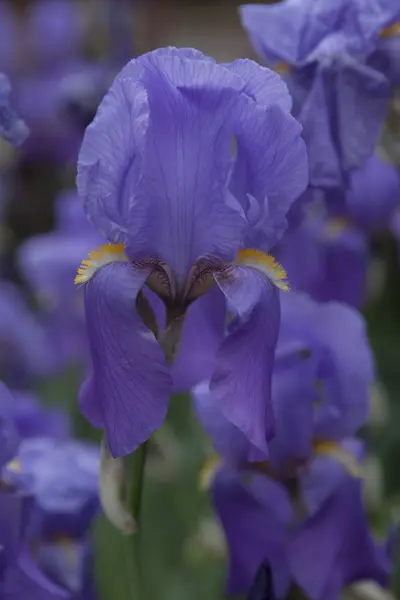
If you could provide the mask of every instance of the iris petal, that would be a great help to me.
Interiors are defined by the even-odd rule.
[[[257,482],[261,487],[263,500],[257,497],[243,484],[238,475],[226,468],[222,468],[214,480],[212,491],[213,504],[222,524],[229,546],[229,568],[227,588],[229,594],[240,594],[248,590],[261,563],[269,559],[274,575],[274,586],[277,597],[285,597],[290,581],[287,559],[287,553],[289,546],[289,533],[286,527],[292,518],[291,509],[285,493],[284,488],[264,477]]]
[[[228,277],[224,274],[215,276],[217,283],[238,315],[236,319],[231,325],[231,329],[218,350],[215,369],[211,379],[210,388],[215,400],[225,417],[245,433],[251,443],[263,452],[267,454],[267,442],[273,434],[274,428],[271,401],[271,381],[274,357],[280,322],[280,307],[278,290],[263,273],[253,267],[231,267]]]
[[[135,309],[135,300],[148,275],[148,270],[135,271],[130,263],[120,262],[106,265],[99,269],[85,288],[85,301],[87,328],[93,361],[93,372],[81,390],[80,399],[83,412],[94,425],[105,427],[111,453],[115,457],[130,453],[150,437],[152,432],[162,424],[166,414],[168,401],[172,388],[172,381],[163,353],[152,332],[147,329]]]
[[[180,349],[173,366],[174,389],[181,392],[188,390],[199,382],[210,378],[213,368],[218,347],[223,338],[225,328],[226,310],[225,297],[216,285],[210,290],[204,295],[194,301],[188,308],[183,327]]]
[[[265,251],[269,250],[281,237],[287,226],[286,215],[291,205],[305,189],[308,182],[307,155],[299,123],[280,106],[276,103],[268,107],[251,107],[252,101],[248,98],[243,98],[242,110],[235,131],[237,142],[237,156],[231,182],[231,191],[239,200],[246,214],[249,226],[246,232],[245,245],[261,248]],[[254,198],[254,205],[252,208],[250,196]]]
[[[290,556],[292,573],[311,600],[333,600],[338,597],[343,586],[358,580],[374,580],[385,586],[387,585],[389,566],[382,549],[372,539],[362,501],[362,485],[360,480],[344,474],[338,481],[337,488],[317,511],[301,527],[292,543]],[[324,471],[325,478],[328,471]]]
[[[183,56],[156,53],[147,57],[146,85],[150,110],[149,126],[146,137],[146,146],[143,174],[136,191],[139,204],[148,206],[148,216],[146,233],[142,248],[137,237],[129,239],[128,253],[133,259],[144,254],[160,257],[167,262],[182,284],[192,264],[202,257],[230,260],[235,254],[244,222],[239,212],[228,206],[228,193],[226,189],[226,178],[231,159],[232,123],[233,107],[237,99],[237,88],[245,85],[238,76],[208,60],[190,60]]]

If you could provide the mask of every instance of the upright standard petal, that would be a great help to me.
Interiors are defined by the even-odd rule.
[[[133,200],[124,193],[124,185],[127,175],[137,165],[148,118],[148,108],[145,88],[139,83],[140,69],[132,60],[116,79],[113,85],[100,104],[94,119],[86,131],[78,159],[77,182],[78,194],[84,198],[85,206],[88,217],[100,232],[114,244],[125,240],[129,223],[129,203]]]
[[[292,477],[296,472],[297,468],[308,460],[312,453],[313,427],[313,418],[314,404],[317,398],[317,394],[315,386],[317,367],[316,357],[310,351],[305,359],[300,353],[290,366],[274,370],[272,382],[272,398],[276,432],[274,437],[270,442],[270,461],[272,466],[285,477]]]
[[[283,111],[290,112],[292,105],[292,99],[285,83],[279,75],[273,71],[264,67],[249,59],[238,59],[231,63],[224,64],[224,66],[236,73],[246,82],[243,92],[250,96],[259,105],[266,108],[271,105],[279,105]]]
[[[278,288],[274,286],[266,276],[254,267],[233,267],[228,273],[216,277],[216,281],[226,297],[229,304],[237,315],[231,324],[229,333],[223,341],[217,353],[215,368],[211,380],[210,389],[215,400],[225,417],[246,435],[251,443],[267,455],[267,442],[274,433],[273,415],[271,403],[271,382],[274,357],[280,322],[280,308]]]
[[[277,5],[265,5],[247,4],[240,6],[240,16],[242,25],[249,36],[254,47],[261,57],[273,63],[281,61],[292,63],[304,59],[304,52],[301,52],[300,39],[311,4],[310,0],[302,2],[282,2]]]
[[[79,193],[84,196],[88,214],[97,227],[113,242],[128,242],[127,251],[132,258],[151,256],[163,259],[181,277],[186,276],[189,268],[200,257],[234,258],[243,221],[239,213],[228,206],[226,186],[227,172],[230,164],[232,133],[232,109],[245,82],[237,75],[200,54],[171,48],[158,50],[129,63],[120,73],[100,106],[94,121],[87,130],[80,155],[77,180]]]
[[[312,65],[305,70],[294,71],[289,83],[290,90],[294,98],[294,108],[296,116],[303,127],[303,134],[309,157],[310,184],[316,187],[325,188],[339,186],[343,184],[340,160],[338,154],[338,150],[335,146],[334,137],[335,133],[332,129],[332,118],[330,106],[334,103],[333,90],[327,89],[325,80],[328,76],[324,68],[318,65]]]
[[[126,262],[116,262],[101,267],[86,284],[85,291],[86,320],[93,365],[93,372],[81,390],[80,403],[85,416],[96,426],[105,428],[111,452],[116,457],[130,453],[148,438],[162,423],[166,414],[168,401],[172,388],[172,379],[161,348],[158,344],[153,333],[147,329],[135,308],[136,298],[148,275],[148,271],[135,271],[132,265]]]
[[[228,205],[229,201],[226,180],[231,159],[234,107],[238,100],[238,91],[245,85],[238,75],[208,60],[190,60],[184,55],[155,52],[137,60],[146,67],[145,80],[150,112],[142,176],[136,188],[137,206],[148,205],[148,218],[144,248],[138,248],[140,254],[154,255],[166,261],[181,283],[186,277],[191,266],[200,258],[223,260],[232,260],[235,256],[244,222],[239,212]],[[130,238],[127,250],[132,257],[141,240]],[[134,193],[133,182],[126,183]],[[130,218],[135,218],[133,208]]]
[[[348,61],[337,70],[337,89],[336,100],[337,104],[338,126],[337,134],[339,142],[339,149],[343,168],[346,173],[350,173],[360,167],[373,153],[379,139],[388,108],[388,104],[390,93],[390,86],[386,77],[373,69],[355,62]]]
[[[243,99],[242,110],[235,129],[237,148],[237,154],[230,187],[232,192],[239,200],[246,215],[247,223],[244,240],[246,246],[260,248],[267,252],[281,237],[287,226],[286,216],[292,204],[306,188],[308,182],[307,171],[307,154],[299,123],[289,115],[285,113],[279,105],[275,104],[267,108],[259,107],[253,108],[249,99]]]

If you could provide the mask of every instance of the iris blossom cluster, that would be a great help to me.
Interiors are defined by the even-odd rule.
[[[286,80],[293,98],[293,112],[302,125],[310,159],[310,184],[318,188],[347,187],[350,174],[362,165],[372,154],[378,141],[386,114],[393,82],[387,76],[391,74],[369,62],[380,50],[384,39],[397,38],[398,32],[395,24],[400,12],[396,0],[371,0],[367,2],[340,0],[324,0],[320,2],[296,0],[287,0],[271,6],[245,5],[241,8],[242,22],[259,54],[266,60],[287,72]]]
[[[302,294],[291,294],[282,298],[282,319],[272,380],[272,397],[276,434],[269,444],[268,453],[263,456],[240,431],[225,419],[215,403],[207,382],[200,383],[193,391],[195,406],[200,420],[212,439],[221,460],[211,461],[203,474],[203,481],[212,476],[212,498],[227,537],[230,558],[229,562],[228,591],[237,594],[248,590],[260,565],[267,560],[271,566],[277,598],[285,598],[294,582],[313,600],[337,599],[343,587],[362,579],[374,580],[386,587],[391,568],[391,556],[387,547],[376,542],[371,535],[362,501],[362,464],[364,453],[363,443],[354,436],[368,417],[370,388],[374,378],[374,365],[362,318],[354,309],[337,303],[319,304]]]
[[[23,241],[15,252],[18,273],[26,285],[24,295],[14,282],[0,280],[0,376],[13,391],[0,384],[0,599],[94,600],[98,597],[93,578],[94,549],[90,529],[102,502],[105,515],[126,534],[136,532],[146,453],[143,446],[164,423],[171,395],[183,392],[215,450],[199,475],[225,536],[228,556],[227,593],[253,600],[276,600],[303,597],[313,600],[338,600],[343,592],[367,579],[384,589],[389,586],[397,526],[379,540],[374,537],[363,501],[365,445],[361,429],[368,423],[372,388],[378,377],[361,309],[370,299],[369,278],[375,240],[397,226],[400,177],[380,139],[392,93],[399,82],[399,8],[397,0],[284,0],[276,5],[244,5],[240,12],[243,25],[266,67],[246,58],[222,64],[192,48],[164,47],[130,60],[117,75],[102,100],[104,85],[131,44],[128,36],[118,40],[118,14],[113,12],[114,60],[96,65],[81,58],[82,31],[75,3],[57,0],[50,5],[39,0],[24,10],[24,46],[15,45],[18,12],[3,2],[0,7],[0,66],[11,78],[0,76],[0,135],[20,146],[28,133],[19,113],[33,132],[22,148],[26,156],[61,158],[65,179],[87,123],[77,163],[77,190],[66,187],[54,198],[55,228]],[[84,367],[86,376],[79,393],[80,410],[93,426],[104,431],[103,449],[75,439],[70,421],[61,409],[45,407],[31,388],[75,361]],[[20,58],[28,50],[32,57],[30,64]],[[37,314],[30,312],[29,292]]]
[[[293,288],[306,291],[319,301],[336,300],[343,301],[359,308],[365,305],[370,294],[371,239],[392,223],[399,200],[400,184],[398,171],[379,144],[393,90],[396,85],[395,66],[399,64],[400,52],[398,20],[400,15],[397,3],[389,0],[372,0],[366,3],[323,0],[319,2],[301,2],[297,0],[288,0],[274,5],[243,5],[240,10],[242,22],[256,50],[264,60],[281,72],[293,97],[293,113],[302,125],[310,162],[310,188],[304,203],[304,219],[297,228],[292,228],[277,251],[277,255],[286,269]]]
[[[354,172],[350,179],[350,185],[347,190],[337,189],[326,192],[319,190],[309,190],[302,204],[303,218],[288,231],[274,252],[286,269],[292,289],[305,291],[320,301],[337,300],[362,309],[368,301],[370,293],[369,281],[372,254],[371,248],[375,239],[382,235],[392,224],[397,211],[400,195],[400,177],[396,167],[383,159],[376,153],[369,158],[361,168]]]
[[[51,164],[64,167],[66,163],[75,163],[81,141],[83,129],[88,123],[87,110],[92,117],[93,110],[92,102],[106,86],[103,80],[106,76],[108,66],[83,58],[85,29],[78,3],[67,0],[35,0],[19,11],[10,2],[0,2],[0,71],[5,72],[13,85],[14,107],[27,123],[31,134],[22,147],[22,157],[27,161],[44,160]],[[19,142],[26,138],[23,123],[15,121],[16,130],[13,134]],[[0,91],[0,108],[4,105],[4,93]]]
[[[131,453],[163,423],[171,392],[182,384],[170,366],[179,350],[180,334],[201,318],[210,343],[199,348],[214,362],[211,385],[215,399],[225,414],[262,451],[272,433],[270,380],[279,325],[279,289],[288,290],[285,272],[267,252],[286,230],[286,212],[307,185],[306,153],[300,127],[290,114],[291,98],[279,76],[247,59],[221,65],[196,50],[168,48],[157,50],[132,61],[118,75],[86,132],[79,157],[77,183],[89,219],[109,242],[93,251],[80,267],[75,283],[84,285],[86,321],[94,369],[80,391],[81,410],[95,426],[104,428],[113,457]],[[189,337],[185,351],[186,372],[190,372],[191,348],[202,343],[202,330]],[[224,332],[227,307],[232,317],[229,329]]]

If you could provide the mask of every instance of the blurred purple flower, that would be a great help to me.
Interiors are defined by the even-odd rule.
[[[288,464],[300,462],[312,455],[312,444],[321,441],[338,442],[342,439],[354,435],[368,418],[370,389],[375,377],[374,362],[363,318],[355,309],[336,303],[318,304],[306,296],[293,293],[282,298],[282,316],[281,331],[278,343],[276,367],[273,378],[273,404],[276,421],[276,434],[270,443],[270,459],[272,466],[281,470]],[[293,363],[288,363],[278,357],[292,353],[295,348]]]
[[[193,49],[159,49],[130,62],[118,75],[86,132],[79,159],[77,182],[89,219],[111,243],[96,250],[82,264],[75,282],[85,284],[86,319],[94,371],[81,390],[80,401],[83,412],[94,425],[105,429],[113,457],[130,453],[163,423],[173,383],[168,362],[173,362],[186,309],[216,284],[211,293],[223,300],[218,304],[219,338],[208,351],[217,354],[211,382],[214,398],[226,416],[249,436],[255,446],[263,449],[271,432],[269,397],[270,377],[279,324],[279,300],[277,288],[288,289],[284,274],[272,257],[257,250],[267,251],[281,236],[286,227],[286,213],[307,184],[306,154],[298,123],[289,115],[291,101],[285,86],[277,75],[245,59],[221,66]],[[161,347],[156,340],[156,318],[143,288],[144,284],[160,297],[166,308],[166,330],[159,334]],[[225,299],[236,316],[224,340]],[[215,305],[211,302],[202,322],[212,319]],[[232,141],[236,139],[236,156],[232,156]],[[195,348],[197,337],[190,338]]]
[[[394,214],[400,200],[400,179],[396,167],[386,162],[375,154],[359,169],[351,175],[349,190],[331,190],[327,192],[309,192],[311,199],[304,207],[305,217],[287,231],[274,251],[277,258],[285,269],[293,289],[306,291],[319,301],[327,301],[334,300],[347,303],[358,308],[364,306],[367,300],[368,268],[370,260],[370,236],[381,229],[388,228],[393,221]]]
[[[0,136],[16,146],[20,146],[26,139],[29,132],[27,127],[24,122],[10,104],[9,98],[11,90],[11,86],[7,77],[2,73],[0,73]]]
[[[94,118],[98,105],[108,89],[112,80],[112,71],[107,63],[98,63],[82,62],[76,64],[72,71],[67,73],[62,77],[58,88],[59,92],[59,101],[61,109],[61,114],[65,116],[71,126],[82,134],[86,128]]]
[[[7,439],[14,440],[11,444],[11,451],[7,450],[10,444],[3,438],[0,445],[3,451],[7,453],[7,458],[2,461],[0,456],[0,463],[4,464],[16,456],[17,439],[23,439],[33,437],[47,436],[62,440],[68,438],[70,433],[70,424],[69,419],[66,413],[60,409],[56,408],[44,407],[34,395],[27,392],[22,392],[18,391],[12,392],[8,390],[4,383],[0,382],[0,418],[3,425],[1,431],[4,436],[7,434]]]
[[[34,315],[30,311],[17,287],[10,282],[2,281],[0,285],[0,367],[2,379],[16,387],[22,388],[36,377],[42,377],[54,372],[56,366],[46,333]]]
[[[387,110],[390,93],[389,82],[383,74],[366,63],[367,57],[376,49],[380,33],[396,16],[398,9],[395,3],[371,1],[363,4],[357,0],[325,0],[317,2],[313,0],[287,0],[277,4],[263,6],[250,4],[241,7],[242,24],[248,33],[256,50],[267,61],[276,65],[283,62],[288,71],[286,80],[294,102],[293,113],[303,126],[303,134],[308,148],[310,163],[310,182],[313,186],[322,188],[347,187],[350,174],[362,165],[373,152],[378,141]]]
[[[1,469],[16,456],[19,440],[17,429],[13,421],[10,416],[10,393],[5,385],[0,381],[0,469]]]
[[[101,239],[86,218],[81,201],[74,192],[65,190],[56,201],[56,227],[52,232],[30,238],[20,246],[18,260],[21,273],[32,289],[43,313],[58,363],[63,366],[69,362],[88,359],[88,350],[87,346],[82,293],[74,284],[74,277],[82,257],[92,248],[100,243]]]
[[[4,385],[0,383],[0,440],[1,444],[0,465],[2,472],[0,499],[0,597],[9,600],[23,600],[28,597],[40,600],[50,600],[67,597],[61,589],[51,583],[39,570],[35,564],[26,546],[26,535],[33,507],[32,499],[30,495],[14,486],[12,481],[4,477],[4,472],[8,465],[12,463],[18,452],[18,439],[17,430],[13,421],[10,417],[9,392]]]
[[[78,127],[67,118],[65,113],[66,89],[71,78],[85,80],[84,89],[99,99],[105,91],[105,85],[99,74],[106,72],[106,67],[86,61],[81,58],[83,47],[83,20],[77,3],[66,0],[37,0],[27,6],[23,16],[2,2],[0,8],[0,70],[4,70],[9,76],[12,83],[15,108],[29,127],[30,135],[23,147],[23,156],[29,160],[45,160],[52,163],[75,164],[81,142],[84,126]],[[12,115],[15,125],[15,136],[22,136],[26,128],[21,120],[17,121],[13,112],[3,110],[9,122]],[[2,110],[3,96],[0,84],[0,115]]]
[[[56,585],[51,582],[38,568],[24,542],[29,514],[32,507],[31,498],[16,492],[2,491],[0,495],[0,542],[1,546],[0,571],[0,595],[6,600],[23,600],[30,598],[37,600],[45,600],[68,599],[69,595]]]
[[[7,402],[9,403],[9,414],[16,427],[18,434],[21,439],[36,437],[50,437],[62,440],[66,439],[70,436],[71,432],[70,422],[67,414],[62,409],[47,407],[43,406],[37,398],[32,394],[21,392],[15,392],[9,394]]]
[[[79,539],[74,539],[61,537],[53,540],[41,540],[40,544],[37,549],[36,559],[41,567],[50,579],[71,593],[71,600],[97,600],[98,596],[96,591],[94,582],[93,545],[91,539],[87,536]]]
[[[37,0],[28,7],[26,18],[28,24],[27,31],[27,46],[33,55],[39,69],[45,68],[50,69],[58,65],[78,58],[83,48],[83,25],[78,4],[67,0]]]
[[[246,438],[221,415],[204,383],[193,390],[196,412],[222,458],[222,465],[216,473],[212,486],[213,501],[227,537],[230,555],[228,591],[236,594],[248,591],[260,564],[267,560],[271,565],[276,596],[284,598],[293,579],[311,600],[337,600],[343,586],[360,579],[375,579],[382,585],[387,585],[391,564],[384,548],[376,545],[371,538],[361,500],[361,461],[363,457],[363,444],[351,438],[365,422],[368,412],[370,386],[374,376],[373,361],[362,317],[349,307],[333,303],[320,305],[305,296],[293,294],[282,297],[282,319],[272,383],[272,398],[275,421],[275,437],[270,440],[268,457],[256,454]]]
[[[72,164],[76,161],[82,137],[82,131],[68,123],[63,112],[64,100],[63,83],[66,78],[81,70],[81,64],[68,64],[47,72],[29,73],[15,80],[14,86],[16,107],[27,123],[31,134],[23,148],[25,157],[29,159],[44,159],[52,163],[67,163]]]
[[[22,441],[18,455],[21,466],[21,473],[27,490],[34,496],[37,507],[38,517],[37,525],[40,529],[41,536],[48,537],[73,537],[78,538],[86,534],[94,516],[99,508],[98,490],[99,450],[94,446],[85,443],[72,440],[62,441],[51,438],[30,438]]]
[[[56,583],[71,593],[74,600],[88,600],[95,597],[93,570],[92,544],[89,534],[90,527],[99,509],[98,488],[99,453],[97,447],[71,440],[61,442],[51,438],[32,438],[22,441],[18,456],[21,466],[21,476],[25,489],[35,498],[35,510],[30,536],[34,540],[35,558],[43,571]]]
[[[237,473],[224,467],[216,474],[212,489],[213,502],[227,537],[229,551],[228,592],[234,594],[247,592],[260,564],[266,560],[272,565],[276,598],[285,598],[291,581],[297,583],[310,600],[338,600],[343,587],[360,580],[374,580],[384,587],[388,586],[392,563],[385,546],[378,545],[371,536],[362,500],[362,481],[349,475],[343,467],[330,458],[320,456],[310,467],[305,477],[300,482],[300,495],[294,500],[284,483],[277,482],[265,476],[255,475],[247,481]],[[297,502],[304,503],[305,516],[299,519],[296,509]],[[357,442],[352,441],[350,446],[355,447]]]
[[[282,297],[281,328],[277,348],[272,381],[272,403],[275,422],[275,435],[268,444],[268,454],[271,467],[280,473],[289,474],[312,456],[314,443],[320,441],[339,442],[342,438],[354,435],[365,422],[368,414],[370,387],[374,379],[374,367],[373,358],[366,334],[365,324],[360,314],[350,307],[336,303],[319,304],[302,294],[291,293]],[[239,429],[229,425],[212,398],[208,384],[203,382],[193,389],[196,412],[201,422],[211,437],[218,453],[231,464],[241,467],[247,463],[265,460],[267,455],[263,455],[253,447]]]
[[[300,226],[287,232],[275,250],[275,254],[286,271],[293,290],[305,291],[318,301],[337,301],[346,303],[359,308],[363,306],[366,300],[367,292],[367,280],[369,257],[369,244],[365,233],[353,226],[346,217],[330,217],[325,206],[319,207],[313,205]]]
[[[8,2],[1,2],[0,9],[0,69],[6,71],[12,79],[23,76],[28,72],[50,71],[63,63],[74,60],[78,57],[82,50],[82,22],[77,4],[68,0],[36,0],[27,6],[22,18],[20,12],[12,8]]]
[[[346,192],[334,190],[327,194],[326,203],[331,217],[344,217],[349,220],[351,224],[363,231],[370,233],[387,227],[396,208],[400,203],[400,177],[397,167],[377,155],[372,155],[363,166],[352,174],[349,188]]]

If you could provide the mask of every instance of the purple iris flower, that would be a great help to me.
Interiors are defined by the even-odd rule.
[[[366,304],[368,292],[368,270],[370,259],[370,238],[372,234],[391,225],[400,197],[400,180],[397,168],[377,155],[373,155],[363,166],[352,174],[348,191],[338,189],[327,192],[311,191],[307,194],[313,198],[305,204],[304,218],[287,231],[274,251],[276,256],[285,269],[293,289],[306,291],[316,299],[322,301],[334,300],[347,303],[359,308]]]
[[[84,310],[82,294],[77,292],[73,282],[75,273],[83,255],[87,254],[91,248],[101,243],[101,238],[86,218],[81,201],[73,191],[64,190],[56,201],[56,226],[52,232],[30,238],[20,246],[18,260],[20,270],[24,279],[30,286],[42,311],[45,322],[57,360],[60,366],[76,361],[88,360],[88,354],[84,316]]]
[[[365,303],[367,298],[367,285],[368,267],[370,256],[368,239],[364,232],[355,227],[345,218],[336,218],[328,216],[325,210],[321,214],[317,210],[315,214],[310,213],[299,227],[287,233],[275,250],[275,254],[287,272],[289,280],[294,290],[307,292],[318,301],[334,301],[343,302],[360,309]]]
[[[0,563],[0,596],[6,600],[24,600],[29,597],[38,600],[47,600],[68,599],[69,595],[58,586],[52,583],[38,568],[25,544],[26,527],[29,521],[29,514],[32,507],[31,499],[16,492],[2,491],[0,495],[0,540],[2,548]]]
[[[310,163],[310,182],[313,186],[322,188],[347,187],[349,175],[363,164],[373,152],[378,141],[387,110],[390,93],[390,84],[384,74],[367,64],[367,58],[377,47],[380,33],[396,16],[398,9],[393,3],[372,0],[365,3],[355,0],[324,0],[317,2],[313,0],[286,0],[277,4],[263,6],[249,4],[241,7],[242,24],[248,33],[257,52],[267,61],[288,70],[286,80],[293,98],[293,113],[303,126],[303,133],[308,147]]]
[[[18,531],[23,530],[17,541],[13,541],[10,553],[7,549],[7,579],[10,571],[9,563],[19,559],[20,553],[27,563],[27,567],[34,569],[35,578],[39,576],[44,581],[48,581],[38,570],[24,548],[26,544],[34,549],[34,559],[45,575],[67,593],[60,593],[60,597],[67,597],[73,600],[88,600],[96,597],[93,576],[93,555],[89,529],[99,507],[98,486],[99,450],[95,447],[66,438],[66,430],[62,431],[60,415],[40,409],[34,399],[28,396],[12,395],[2,383],[0,389],[0,429],[2,478],[0,500],[0,544],[4,545],[4,535],[13,540]],[[18,567],[15,586],[24,580]],[[22,600],[25,596],[9,596],[14,600]],[[44,432],[53,437],[37,437]],[[49,583],[49,590],[59,588]],[[42,423],[37,422],[40,413]],[[14,511],[10,515],[11,505]]]
[[[92,520],[98,509],[98,485],[99,451],[94,446],[72,440],[62,441],[51,438],[32,438],[24,440],[21,444],[18,455],[21,465],[21,471],[26,487],[35,498],[38,510],[38,523],[42,535],[46,537],[61,537],[65,535],[72,537],[79,537],[87,532]]]
[[[354,309],[335,303],[317,304],[306,296],[293,293],[282,298],[282,321],[272,382],[272,401],[276,424],[274,437],[269,443],[268,456],[260,456],[241,432],[225,419],[214,402],[206,384],[199,385],[193,391],[196,411],[223,462],[213,481],[212,490],[214,504],[226,534],[230,553],[228,592],[242,593],[248,590],[261,563],[268,560],[272,568],[275,593],[278,598],[285,597],[292,581],[296,582],[312,600],[337,600],[343,587],[360,579],[373,579],[386,586],[390,569],[390,559],[383,547],[377,545],[371,537],[361,499],[363,445],[352,437],[367,419],[370,386],[374,376],[373,361],[362,318]]]
[[[362,480],[348,474],[345,469],[330,458],[318,457],[310,466],[306,475],[297,481],[285,482],[276,481],[264,475],[241,475],[223,466],[213,481],[212,494],[214,505],[226,535],[229,549],[228,593],[237,594],[248,590],[260,564],[266,560],[270,562],[273,573],[276,598],[285,598],[291,582],[295,582],[311,600],[338,600],[343,588],[361,580],[374,580],[384,587],[388,586],[392,562],[384,546],[375,542],[370,532],[362,499]],[[291,488],[295,483],[301,489],[294,500]],[[355,447],[362,443],[351,439],[351,444]]]
[[[376,154],[369,158],[362,167],[352,174],[349,188],[346,192],[334,190],[326,194],[326,203],[331,217],[344,217],[361,230],[370,233],[388,227],[394,212],[400,201],[400,175],[396,166],[388,162]]]
[[[10,392],[4,384],[0,381],[0,414],[7,415],[7,422],[12,423],[11,430],[21,439],[36,437],[47,436],[62,440],[68,438],[70,433],[70,423],[67,414],[60,409],[54,408],[44,407],[34,395],[27,392]],[[2,463],[3,464],[11,460],[16,456],[15,447],[13,447],[12,456],[8,456]],[[3,434],[7,431],[4,422],[2,432]],[[2,447],[6,448],[9,446],[3,440]]]
[[[77,184],[89,219],[110,243],[92,252],[79,270],[76,282],[85,284],[86,320],[94,370],[80,392],[82,412],[95,426],[104,428],[114,458],[132,452],[162,424],[174,383],[170,366],[178,350],[181,326],[183,338],[193,318],[194,334],[189,338],[193,348],[201,341],[202,331],[214,330],[209,348],[203,348],[214,363],[211,383],[214,399],[226,416],[250,438],[253,444],[263,450],[272,431],[269,396],[273,358],[279,327],[279,288],[287,289],[286,275],[270,255],[264,254],[281,236],[286,226],[286,212],[307,185],[307,161],[300,127],[289,113],[291,102],[285,85],[277,75],[247,59],[221,65],[193,49],[162,48],[133,60],[118,75],[87,130],[79,157]],[[164,304],[166,329],[158,332],[155,303]],[[226,303],[234,317],[224,338]],[[184,352],[189,364],[192,352],[188,344]]]
[[[0,367],[2,379],[16,387],[22,388],[35,378],[45,376],[53,372],[56,366],[47,335],[41,324],[30,310],[17,287],[10,282],[0,281]]]
[[[19,117],[17,113],[11,105],[9,98],[11,90],[11,86],[7,77],[2,73],[0,73],[0,136],[4,138],[7,141],[19,147],[27,138],[29,131],[23,120]]]
[[[84,37],[82,16],[77,3],[66,0],[37,0],[26,7],[23,14],[9,7],[7,2],[2,2],[0,8],[0,69],[8,74],[12,83],[15,108],[27,124],[31,134],[23,147],[23,157],[29,160],[44,159],[49,162],[75,165],[83,133],[83,127],[78,128],[65,118],[65,87],[72,78],[79,79],[86,78],[84,86],[86,90],[94,87],[96,95],[105,91],[105,83],[100,83],[98,74],[106,69],[81,58]],[[0,84],[0,115],[3,110],[7,122],[14,123],[14,129],[8,133],[22,138],[27,129],[21,120],[17,120],[14,112],[3,109],[3,95]]]
[[[68,0],[37,0],[29,6],[25,17],[28,24],[27,32],[28,36],[27,46],[32,53],[39,69],[51,69],[59,64],[79,58],[83,45],[83,25],[78,5]]]
[[[75,164],[82,138],[82,131],[73,126],[65,119],[64,110],[64,93],[63,88],[65,80],[75,74],[81,73],[84,67],[79,63],[68,63],[50,71],[28,73],[22,77],[16,78],[14,85],[15,93],[15,103],[16,107],[27,123],[31,134],[23,148],[25,159],[44,159],[52,163]]]
[[[97,448],[87,444],[71,440],[63,441],[47,438],[32,438],[22,441],[18,455],[21,467],[21,475],[25,489],[35,498],[35,512],[30,534],[34,542],[36,560],[45,573],[56,583],[71,593],[74,600],[87,600],[94,597],[93,563],[92,542],[88,531],[99,509],[98,488],[99,453]]]
[[[9,414],[8,391],[2,384],[0,391],[0,440],[1,444],[0,465],[3,472],[0,495],[0,596],[6,600],[23,600],[28,597],[40,600],[54,600],[68,597],[59,587],[54,585],[43,575],[34,562],[27,548],[26,543],[27,528],[29,524],[33,506],[31,496],[21,489],[15,487],[12,481],[5,477],[4,471],[8,465],[13,463],[18,451],[18,438],[17,429]]]
[[[9,408],[9,414],[14,423],[20,438],[23,439],[34,437],[50,437],[62,440],[66,439],[70,436],[71,432],[70,422],[66,413],[60,409],[43,406],[39,400],[34,395],[24,392],[9,393],[7,398],[2,397],[1,402],[7,403]]]
[[[77,64],[74,70],[64,76],[61,80],[59,86],[59,95],[61,111],[65,116],[71,126],[83,135],[84,130],[94,118],[97,108],[101,100],[107,91],[115,73],[112,73],[109,65],[102,63],[83,63]]]
[[[368,412],[370,387],[374,379],[374,365],[371,351],[366,334],[365,324],[360,314],[352,308],[336,303],[319,304],[304,294],[292,293],[281,297],[282,317],[272,381],[272,403],[275,422],[275,435],[268,445],[268,452],[264,455],[251,445],[248,440],[238,428],[227,426],[227,422],[213,399],[207,382],[200,383],[193,390],[197,414],[212,438],[218,453],[230,463],[238,465],[264,460],[267,456],[274,469],[285,472],[305,462],[312,455],[314,442],[321,440],[335,442],[353,435],[366,420]]]
[[[27,6],[22,17],[20,12],[12,8],[8,2],[2,2],[0,6],[0,69],[9,73],[11,78],[22,76],[29,71],[50,71],[61,63],[74,60],[78,57],[82,49],[82,23],[78,6],[68,0],[36,0]]]

